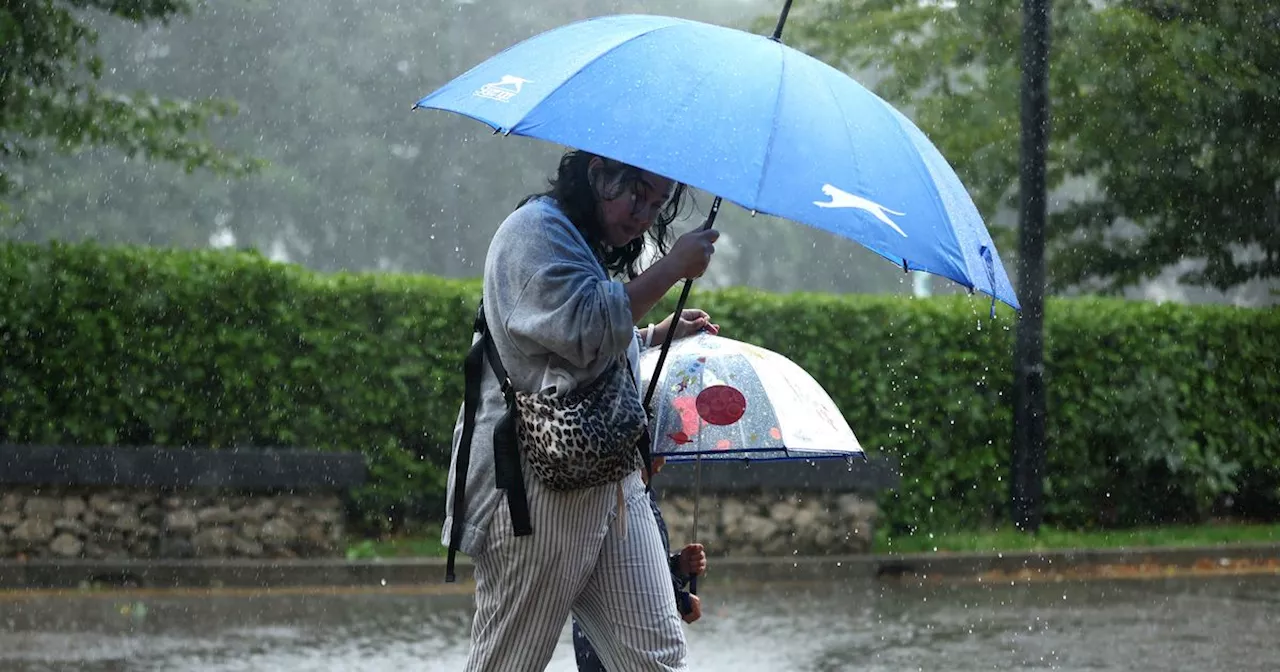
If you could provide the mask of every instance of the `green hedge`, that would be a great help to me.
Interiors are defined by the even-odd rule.
[[[1213,306],[1193,307],[1098,299],[1049,300],[1046,312],[1046,381],[1048,396],[1046,519],[1056,525],[1084,528],[1199,520],[1214,514],[1273,517],[1280,513],[1280,311]],[[700,297],[698,302],[719,317],[725,334],[775,349],[807,369],[832,395],[866,448],[897,457],[902,467],[902,486],[881,501],[894,532],[990,527],[1008,519],[1012,415],[1014,312],[1002,309],[990,320],[989,305],[980,299],[796,295],[780,296],[733,289]]]
[[[10,244],[0,248],[0,441],[12,443],[309,447],[364,451],[370,458],[372,482],[354,495],[354,509],[370,525],[394,525],[407,515],[439,516],[449,439],[462,394],[461,359],[467,346],[479,283],[426,277],[361,274],[322,275],[250,254],[57,245],[42,247]],[[1048,521],[1070,527],[1118,526],[1199,519],[1215,513],[1271,513],[1280,506],[1280,312],[1093,300],[1053,300],[1046,319],[1049,432]],[[1013,313],[1004,309],[993,321],[979,299],[794,295],[728,290],[695,294],[692,304],[711,310],[727,336],[759,344],[795,359],[826,387],[872,454],[892,455],[903,467],[902,486],[882,499],[890,525],[898,532],[988,526],[1007,518]]]
[[[479,285],[428,278],[378,275],[322,275],[248,254],[56,245],[49,247],[9,245],[0,248],[0,390],[0,441],[16,443],[236,447],[305,447],[364,451],[369,457],[371,484],[356,494],[356,506],[368,522],[397,521],[409,510],[439,510],[447,460],[439,448],[448,439],[461,395],[459,350],[469,342],[470,320]]]

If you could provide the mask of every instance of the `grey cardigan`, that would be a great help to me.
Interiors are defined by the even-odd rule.
[[[495,345],[515,389],[531,392],[540,390],[560,395],[595,379],[616,355],[626,352],[635,361],[638,356],[638,333],[632,321],[630,303],[623,284],[610,278],[583,237],[551,198],[541,197],[515,210],[501,225],[490,244],[484,267],[483,300],[485,316]],[[481,399],[476,418],[465,491],[466,508],[459,551],[474,556],[484,549],[491,516],[504,495],[495,485],[492,436],[495,424],[507,409],[496,377],[486,362],[482,369]],[[464,417],[461,409],[454,430],[442,542],[448,546],[453,523],[453,502],[458,448]]]

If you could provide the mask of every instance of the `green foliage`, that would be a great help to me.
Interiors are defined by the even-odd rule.
[[[1280,6],[1271,0],[1058,0],[1052,3],[1050,73],[1051,142],[1048,173],[1060,197],[1047,227],[1051,282],[1056,289],[1079,287],[1118,290],[1175,266],[1183,281],[1226,289],[1257,278],[1280,278],[1280,67]],[[904,106],[947,156],[989,218],[1017,199],[1022,20],[1020,4],[996,0],[966,0],[950,3],[903,0],[824,0],[802,6],[788,33],[791,42],[835,63],[883,76],[877,89],[891,101]],[[1186,258],[1203,260],[1203,265],[1177,266]]]
[[[448,550],[440,541],[440,526],[434,526],[434,531],[425,535],[409,535],[393,536],[381,539],[364,539],[349,546],[346,552],[347,560],[358,560],[403,557],[444,557]]]
[[[1238,515],[1271,516],[1280,504],[1280,315],[1280,310],[1257,311],[1226,307],[1192,307],[1106,300],[1054,299],[1046,310],[1046,382],[1049,392],[1047,520],[1054,525],[1085,528],[1200,520],[1223,509]],[[1002,308],[992,321],[986,304],[963,298],[910,299],[897,297],[774,295],[744,290],[696,293],[690,302],[715,314],[725,336],[758,344],[790,357],[826,388],[870,453],[895,458],[902,466],[901,488],[881,499],[891,534],[988,527],[1008,518],[1008,482],[1012,427],[1012,311]]]
[[[991,531],[968,530],[948,533],[920,535],[912,537],[891,537],[877,533],[874,551],[882,553],[975,552],[980,553],[1115,548],[1164,548],[1218,546],[1229,544],[1272,544],[1280,541],[1280,524],[1232,524],[1211,523],[1197,526],[1176,525],[1101,531],[1081,531],[1043,527],[1034,534],[1011,528]]]
[[[57,245],[46,247],[11,245],[0,247],[0,442],[44,444],[208,446],[223,449],[268,445],[363,451],[369,456],[370,484],[354,494],[355,506],[371,525],[441,509],[448,441],[462,392],[459,349],[469,343],[470,320],[479,287],[472,283],[392,276],[320,275],[248,254],[195,253]]]
[[[69,153],[81,148],[106,145],[118,148],[130,157],[142,155],[179,163],[187,172],[203,166],[234,173],[251,169],[255,165],[218,150],[205,136],[209,122],[234,113],[234,106],[226,101],[211,100],[199,103],[158,98],[143,92],[127,95],[99,87],[106,65],[95,49],[99,37],[90,19],[108,17],[140,25],[161,22],[190,11],[192,3],[187,0],[31,0],[6,3],[0,10],[0,160],[0,199],[13,188],[12,163],[30,161],[42,145]]]
[[[369,457],[371,482],[353,495],[354,510],[374,529],[394,529],[407,519],[439,519],[452,429],[462,396],[461,366],[479,293],[478,282],[379,274],[321,274],[244,253],[187,252],[56,244],[49,246],[10,244],[0,247],[0,443],[209,446],[221,449],[282,446],[361,451]],[[1201,520],[1212,514],[1274,516],[1280,497],[1280,310],[1166,306],[1108,300],[1051,300],[1046,321],[1046,377],[1049,393],[1047,520],[1062,528],[1091,528]],[[778,351],[814,375],[841,408],[873,459],[893,457],[902,467],[902,486],[882,499],[890,535],[990,527],[1006,519],[1013,315],[1004,308],[991,320],[986,301],[760,293],[736,289],[695,293],[690,304],[710,311],[728,336]],[[649,319],[673,308],[674,294]]]

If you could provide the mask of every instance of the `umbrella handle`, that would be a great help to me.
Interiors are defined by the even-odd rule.
[[[649,384],[644,401],[644,407],[650,410],[650,404],[655,393],[658,381],[672,343],[678,322],[678,316],[682,313],[690,292],[693,279],[687,278],[677,304],[670,327],[665,335],[661,351]],[[722,200],[718,195],[713,202],[706,220],[700,230],[706,230],[711,228],[716,218]]]

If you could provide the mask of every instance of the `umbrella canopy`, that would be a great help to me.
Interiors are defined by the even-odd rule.
[[[854,240],[904,268],[941,275],[1018,308],[1017,300],[997,251],[970,196],[941,154],[909,119],[843,73],[774,39],[705,23],[653,15],[625,15],[590,19],[547,31],[497,54],[418,101],[415,107],[447,110],[476,119],[503,133],[529,136],[609,157],[705,190],[750,210],[802,222]]]
[[[743,342],[704,333],[675,341],[658,382],[651,408],[652,455],[666,457],[669,462],[701,459],[742,459],[761,460],[839,458],[864,458],[863,451],[850,426],[822,387],[805,371],[783,355]],[[640,358],[640,372],[647,385],[659,360],[658,348],[650,348]]]

